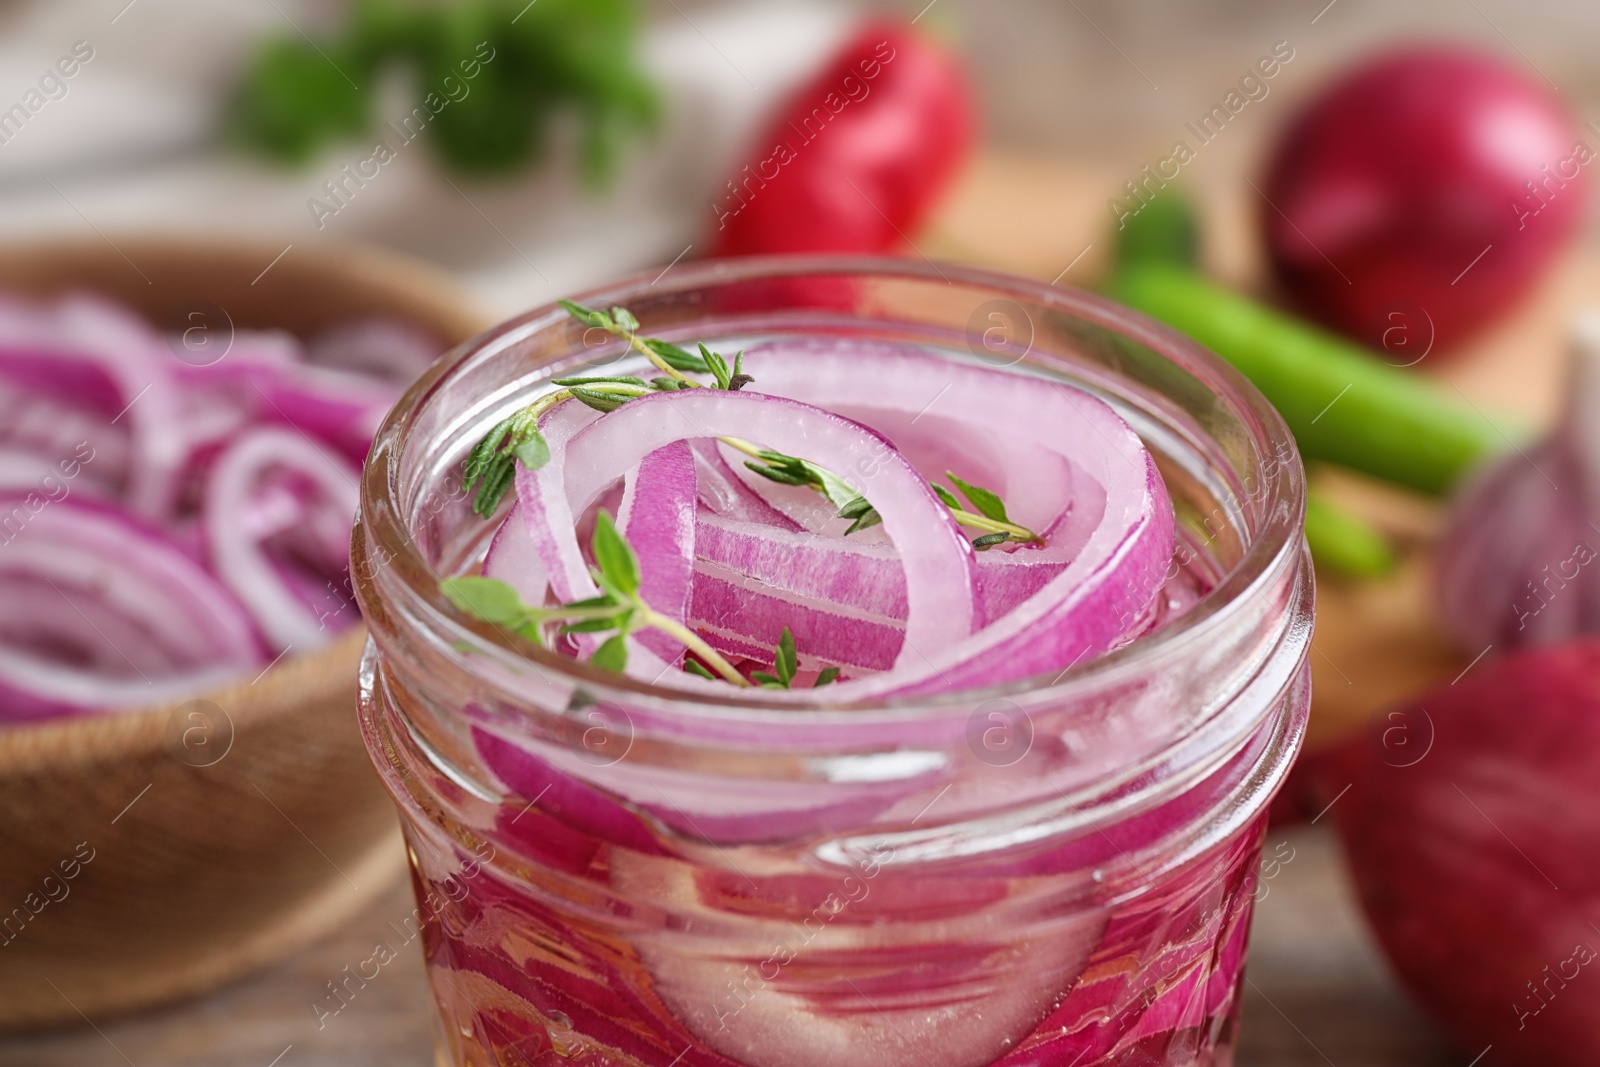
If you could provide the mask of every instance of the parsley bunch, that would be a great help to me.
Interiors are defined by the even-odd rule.
[[[374,133],[373,108],[384,73],[401,67],[410,74],[419,104],[432,93],[449,100],[431,116],[425,132],[442,160],[462,173],[484,175],[513,172],[539,157],[551,119],[562,111],[575,114],[582,124],[581,158],[586,179],[600,185],[615,169],[621,149],[636,133],[653,127],[659,111],[656,92],[643,71],[637,54],[638,14],[634,0],[470,0],[448,5],[414,0],[359,0],[341,34],[315,42],[292,30],[264,44],[247,70],[229,112],[227,133],[232,140],[286,163],[307,162],[331,142]],[[462,62],[473,63],[474,76],[464,77]]]

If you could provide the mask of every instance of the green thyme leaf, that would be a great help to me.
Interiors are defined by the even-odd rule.
[[[618,620],[616,616],[604,618],[583,620],[562,626],[561,631],[566,634],[606,632],[618,628]]]
[[[966,510],[952,492],[935,483],[930,483],[930,487],[943,503],[950,509],[954,511],[961,511]]]
[[[839,509],[838,518],[856,518],[872,510],[872,506],[864,496],[859,496]]]
[[[603,312],[588,308],[569,300],[559,300],[558,304],[564,309],[575,319],[581,323],[592,328],[600,328],[611,332],[615,331],[616,326],[610,317]]]
[[[697,660],[690,658],[685,658],[684,669],[687,673],[694,674],[705,679],[714,681],[718,680],[716,675],[703,665]]]
[[[785,689],[789,687],[796,672],[798,662],[796,648],[792,633],[786,625],[783,629],[775,651],[775,670]]]
[[[690,373],[709,373],[709,369],[704,360],[680,347],[658,339],[640,339],[645,346],[675,370]]]
[[[818,675],[813,685],[813,688],[820,688],[829,685],[839,677],[842,669],[837,666],[830,666],[823,669]]]
[[[814,474],[825,497],[837,508],[850,504],[859,494],[857,490],[835,474],[808,461],[801,460],[806,469]]]
[[[469,616],[494,625],[506,626],[522,624],[528,612],[516,590],[504,582],[496,579],[474,576],[445,578],[440,584],[440,589],[456,608]]]
[[[996,532],[976,538],[972,541],[973,547],[977,550],[981,551],[1010,540],[1010,534],[1002,532]]]
[[[750,469],[768,479],[783,484],[799,486],[812,486],[811,480],[802,474],[792,473],[786,469],[774,467],[751,461],[746,461],[746,466]]]
[[[516,421],[514,416],[503,420],[492,428],[469,453],[464,465],[464,477],[469,484],[481,477],[490,467],[497,451]]]
[[[537,430],[531,430],[526,439],[512,449],[512,455],[525,467],[531,470],[540,469],[550,461],[551,455],[547,442]]]
[[[775,689],[784,689],[789,688],[782,680],[767,672],[753,671],[750,676],[752,680],[758,683],[762,688]]]
[[[947,471],[947,477],[962,493],[980,514],[999,522],[1010,523],[1004,503],[998,495],[991,491],[965,482],[952,472]]]
[[[626,398],[613,394],[597,392],[585,388],[573,387],[569,389],[573,397],[588,406],[602,413],[608,413],[625,404]]]
[[[568,603],[562,606],[567,609],[589,609],[621,606],[615,598],[605,594]]]
[[[619,633],[602,643],[588,660],[592,665],[601,669],[620,673],[627,667],[628,653],[625,637]]]
[[[516,459],[521,459],[534,469],[549,461],[548,448],[537,428],[537,416],[525,408],[497,424],[470,452],[463,466],[463,486],[470,491],[476,483],[477,489],[472,505],[475,513],[486,518],[494,514],[514,480]]]
[[[561,386],[583,386],[601,384],[628,384],[646,388],[650,384],[641,378],[626,376],[617,376],[613,377],[577,377],[554,379],[552,383]]]
[[[592,542],[593,557],[601,575],[624,597],[632,597],[638,592],[641,580],[639,563],[634,551],[616,528],[610,514],[602,509],[597,513]]]
[[[704,344],[699,344],[700,355],[715,380],[717,389],[728,390],[732,374],[724,358],[719,354],[708,349]]]
[[[872,527],[881,523],[881,515],[873,508],[869,507],[858,515],[855,520],[844,532],[844,536]]]
[[[612,321],[617,328],[630,334],[636,332],[640,326],[638,320],[625,307],[613,306],[610,313]]]

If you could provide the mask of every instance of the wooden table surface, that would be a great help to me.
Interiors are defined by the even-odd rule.
[[[59,1032],[0,1040],[1,1067],[432,1067],[429,1004],[418,947],[414,941],[342,1010],[319,1025],[314,1006],[343,968],[368,957],[376,940],[389,936],[385,924],[411,914],[410,888],[403,881],[340,935],[268,972],[200,999],[147,1015]],[[1337,858],[1337,844],[1324,825],[1271,833],[1268,853],[1291,857],[1268,883],[1255,915],[1243,1010],[1242,1043],[1236,1067],[1465,1067],[1471,1058],[1447,1049],[1391,982],[1361,921]]]

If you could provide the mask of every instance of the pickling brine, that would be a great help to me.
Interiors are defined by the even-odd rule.
[[[696,266],[668,286],[633,285],[512,321],[439,364],[389,418],[366,472],[352,567],[372,633],[361,684],[367,743],[402,811],[413,867],[443,1064],[689,1064],[728,1067],[1218,1064],[1230,1061],[1265,808],[1298,747],[1306,717],[1310,582],[1299,532],[1304,486],[1288,430],[1250,386],[1184,340],[1096,298],[981,273],[805,259]],[[1027,344],[972,328],[999,305],[1026,326]]]

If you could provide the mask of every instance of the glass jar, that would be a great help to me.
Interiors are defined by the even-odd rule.
[[[1312,581],[1301,534],[1304,474],[1287,427],[1235,371],[1175,332],[1087,293],[984,272],[896,261],[809,257],[694,263],[587,295],[584,304],[632,309],[649,335],[731,351],[762,339],[821,335],[912,343],[944,356],[1072,382],[1107,399],[1145,439],[1173,496],[1180,530],[1160,626],[1127,646],[1050,676],[926,699],[801,710],[688,697],[508,641],[453,610],[436,583],[480,559],[495,525],[473,516],[459,483],[463,457],[488,428],[563,377],[600,364],[628,374],[623,345],[547,306],[500,326],[438,362],[386,420],[365,472],[352,566],[371,636],[361,675],[361,717],[373,759],[400,808],[409,846],[442,1064],[691,1067],[921,1067],[1231,1064],[1243,961],[1268,803],[1300,746],[1307,713]]]

